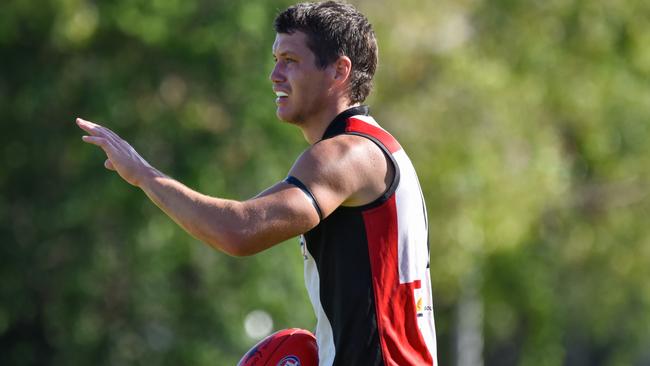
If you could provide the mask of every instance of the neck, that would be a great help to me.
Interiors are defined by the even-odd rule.
[[[321,140],[323,135],[330,124],[337,115],[350,108],[361,105],[357,103],[349,105],[345,102],[340,102],[330,108],[324,110],[320,113],[299,126],[302,131],[305,138],[310,145],[312,145]]]

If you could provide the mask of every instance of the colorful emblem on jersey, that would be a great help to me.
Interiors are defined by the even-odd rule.
[[[423,317],[423,309],[424,309],[423,305],[423,301],[422,297],[418,296],[416,303],[416,316],[419,317]]]

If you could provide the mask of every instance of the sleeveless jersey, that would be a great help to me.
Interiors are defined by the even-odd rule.
[[[385,193],[374,202],[360,207],[340,206],[313,229],[300,237],[305,267],[305,282],[317,318],[316,335],[319,348],[319,366],[382,365],[437,365],[436,341],[429,270],[428,225],[424,199],[413,165],[395,138],[381,128],[368,122],[373,121],[366,106],[349,109],[337,116],[326,130],[323,140],[342,134],[358,135],[369,139],[382,149],[394,167],[394,179]]]

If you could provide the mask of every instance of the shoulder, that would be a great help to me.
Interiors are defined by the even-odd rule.
[[[296,161],[296,165],[318,170],[325,169],[332,172],[346,169],[346,168],[358,170],[367,167],[371,167],[376,160],[383,160],[383,154],[380,148],[373,142],[367,138],[356,135],[349,135],[344,134],[323,140],[313,145],[302,153]]]
[[[373,142],[367,138],[355,135],[339,135],[322,141],[313,145],[299,157],[291,170],[290,174],[296,177],[312,190],[319,200],[323,198],[328,199],[333,205],[329,207],[331,211],[340,204],[347,205],[359,205],[372,201],[382,194],[387,184],[392,178],[392,167],[381,149]]]

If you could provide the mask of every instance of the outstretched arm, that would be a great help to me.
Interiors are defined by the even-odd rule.
[[[142,189],[150,199],[187,232],[215,248],[235,256],[251,255],[297,235],[307,232],[319,223],[319,216],[312,202],[300,188],[281,181],[253,198],[242,202],[204,195],[163,174],[148,163],[125,141],[108,128],[91,122],[78,119],[77,124],[90,135],[82,137],[84,141],[98,146],[103,149],[107,156],[105,167],[116,172],[129,183]],[[367,139],[356,136],[341,136],[319,142],[308,149],[299,157],[289,173],[301,181],[314,195],[325,218],[341,205],[357,206],[372,202],[383,193],[392,179],[392,168],[379,148]]]
[[[125,141],[106,127],[77,118],[77,124],[90,135],[82,137],[85,142],[96,145],[103,149],[107,156],[105,167],[116,172],[127,182],[142,189],[149,198],[188,233],[215,248],[232,255],[238,256],[254,254],[278,243],[307,231],[318,224],[318,215],[304,193],[294,186],[281,182],[268,189],[262,194],[250,200],[242,202],[211,197],[192,190],[183,184],[163,174],[148,163]]]

